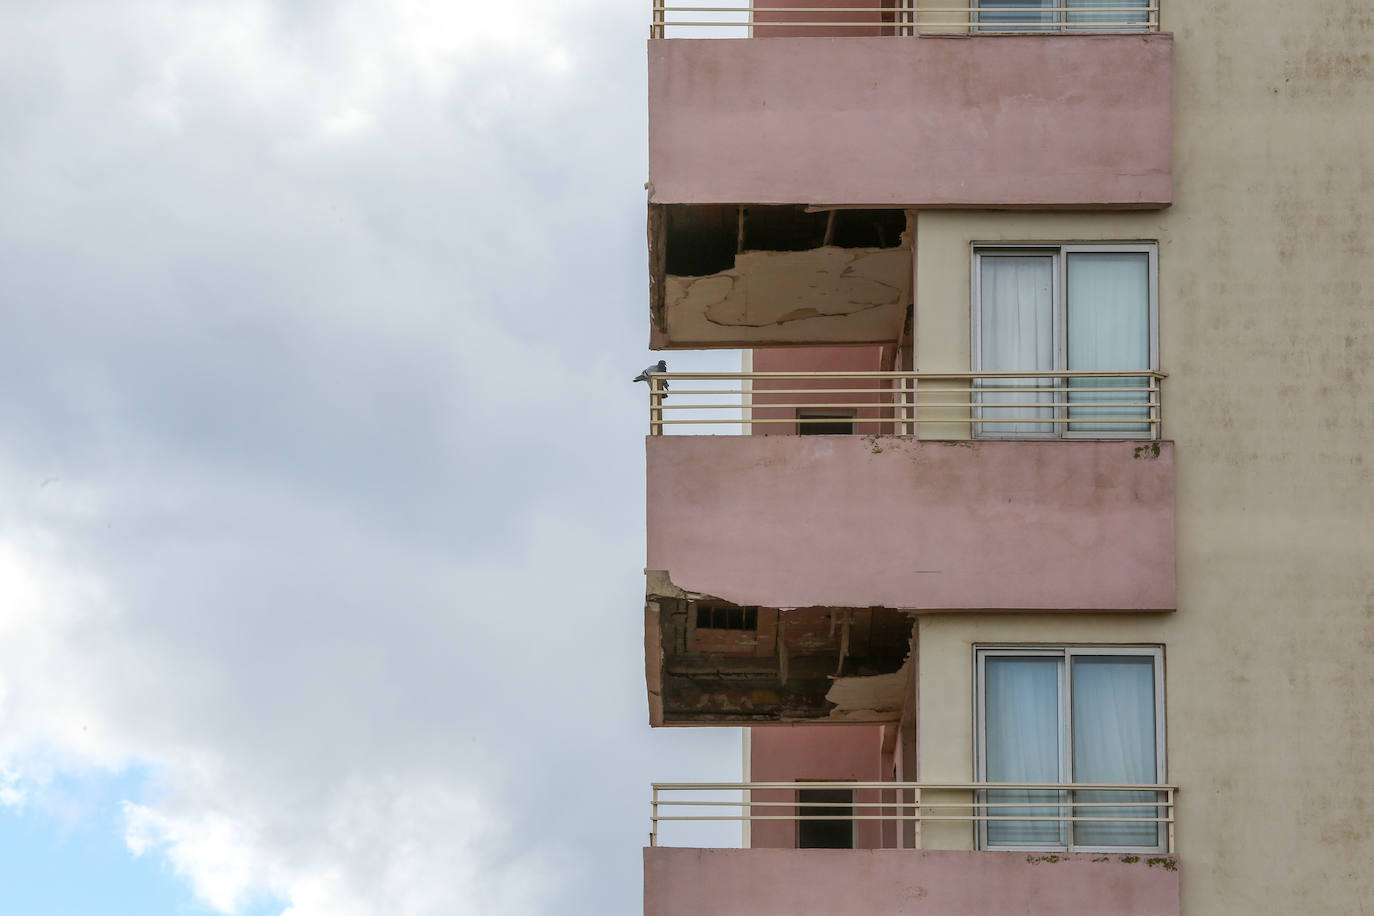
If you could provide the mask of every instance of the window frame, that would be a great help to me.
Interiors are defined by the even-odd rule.
[[[1053,371],[1068,371],[1068,256],[1077,253],[1122,253],[1147,255],[1149,366],[1144,372],[1159,372],[1159,279],[1158,241],[1110,242],[974,242],[970,246],[970,372],[982,372],[982,258],[986,256],[1017,256],[1038,255],[1051,257],[1051,293],[1053,301]],[[1150,438],[1150,434],[1132,430],[1071,430],[1071,424],[1046,424],[1050,431],[1042,434],[991,434],[981,429],[982,424],[974,423],[971,429],[971,438],[1016,440],[1021,439],[1131,439]],[[973,396],[971,405],[974,418],[981,418],[983,405]],[[1056,407],[1053,414],[1056,419],[1068,419],[1068,408]]]
[[[1039,645],[989,644],[974,646],[974,750],[975,782],[986,782],[986,739],[985,662],[988,657],[1058,657],[1064,659],[1059,674],[1059,759],[1061,782],[1073,785],[1072,659],[1075,655],[1092,656],[1114,655],[1153,658],[1155,722],[1155,785],[1167,785],[1167,743],[1165,683],[1165,654],[1163,645],[1119,645],[1055,644]],[[988,844],[987,821],[976,821],[976,849],[995,851],[1043,851],[1125,853],[1162,853],[1167,851],[1167,833],[1164,822],[1156,822],[1158,843],[1151,846],[1098,846],[1073,844],[1073,823],[1059,822],[1062,844]],[[1073,802],[1066,798],[1060,809],[1073,808]],[[986,800],[986,792],[978,792],[979,798]],[[1162,803],[1157,812],[1164,811]]]

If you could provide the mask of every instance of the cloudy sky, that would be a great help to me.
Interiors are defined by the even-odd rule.
[[[5,0],[0,6],[0,784],[0,901],[16,916],[638,913],[650,780],[738,778],[737,731],[648,729],[643,676],[643,388],[628,381],[647,361],[644,42],[648,0]],[[676,367],[737,364],[724,354],[673,357]]]

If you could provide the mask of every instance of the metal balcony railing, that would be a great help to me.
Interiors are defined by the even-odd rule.
[[[969,34],[1064,34],[1114,32],[1159,32],[1159,4],[1153,0],[1063,0],[1043,5],[1039,0],[1008,0],[963,6],[929,5],[912,0],[864,0],[847,5],[811,6],[679,6],[653,2],[650,38],[693,37],[754,37],[760,35],[874,35],[897,36]]]
[[[802,372],[652,373],[649,378],[649,433],[656,436],[666,432],[711,433],[914,435],[930,439],[1161,438],[1161,385],[1166,373],[1144,370],[1056,372],[927,373],[923,372]]]
[[[948,784],[919,782],[846,781],[806,781],[802,782],[652,783],[650,846],[660,845],[660,824],[675,822],[881,821],[896,824],[913,824],[914,848],[921,849],[922,825],[960,821],[977,829],[979,848],[1041,848],[1071,851],[1175,851],[1175,786],[1163,784],[993,783]],[[799,790],[837,790],[850,792],[852,800],[840,802],[803,801],[796,796]],[[1032,835],[1036,842],[998,843],[998,830],[1014,830],[1021,841]],[[817,815],[817,810],[844,809],[835,815]],[[722,793],[740,796],[722,800]],[[1057,834],[1061,842],[1045,839]]]

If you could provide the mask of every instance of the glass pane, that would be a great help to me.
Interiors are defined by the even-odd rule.
[[[1067,308],[1068,370],[1125,370],[1150,368],[1149,254],[1142,252],[1072,252],[1067,255]],[[1070,380],[1070,420],[1099,420],[1095,422],[1071,422],[1069,429],[1076,432],[1095,431],[1125,435],[1149,434],[1149,423],[1130,421],[1148,418],[1148,379],[1144,377],[1108,378],[1083,377]]]
[[[1056,0],[980,0],[977,21],[981,31],[1042,31],[1058,29],[1059,13],[1054,9],[1061,4]]]
[[[1153,656],[1076,656],[1072,657],[1073,769],[1075,783],[1124,784],[1156,784],[1155,664]],[[1159,823],[1131,823],[1132,819],[1159,817],[1158,809],[1150,804],[1159,800],[1153,792],[1076,791],[1074,801],[1113,805],[1075,808],[1075,817],[1107,819],[1074,823],[1074,845],[1094,847],[1154,847],[1159,845]]]
[[[1146,30],[1148,26],[1148,15],[1149,0],[1067,0],[1069,30]]]
[[[984,661],[985,744],[985,780],[990,782],[1061,783],[1061,707],[1062,659],[1057,657],[988,657]],[[1004,803],[984,809],[990,818],[1025,818],[1037,816],[1063,816],[1063,809],[1053,804],[1064,801],[1063,793],[1052,790],[988,790],[986,794],[988,803]],[[989,820],[985,829],[988,846],[1055,846],[1064,844],[1063,822],[1039,820]]]
[[[984,255],[980,257],[980,370],[992,372],[1023,371],[1049,371],[1054,369],[1055,350],[1054,339],[1053,257],[1049,255]],[[977,388],[991,390],[977,394],[983,421],[976,432],[980,436],[1018,438],[1056,435],[1059,429],[1052,422],[1055,408],[1032,406],[1053,401],[1053,392],[1016,392],[1018,388],[1047,387],[1048,381],[1031,378],[1005,378],[979,381]]]

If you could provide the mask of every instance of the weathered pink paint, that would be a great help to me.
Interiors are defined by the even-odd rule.
[[[909,916],[987,916],[991,914],[1034,914],[1038,916],[1083,916],[1100,913],[1115,916],[1178,916],[1180,909],[1178,864],[1176,858],[1086,854],[892,850],[838,850],[702,849],[657,847],[644,849],[644,916],[868,916],[894,914]]]
[[[980,36],[960,38],[827,37],[651,40],[649,44],[649,175],[652,203],[830,203],[936,207],[1159,208],[1171,203],[1171,35],[1141,35]]]
[[[807,726],[773,726],[752,728],[750,744],[750,780],[754,782],[802,782],[814,780],[837,781],[878,781],[884,779],[881,771],[883,725],[828,725],[823,727]],[[796,823],[791,821],[756,821],[751,828],[751,847],[756,848],[796,848]],[[855,823],[856,847],[861,848],[880,848],[883,844],[881,821],[861,820]],[[754,801],[794,801],[793,793],[784,791],[774,792],[754,791]],[[881,799],[876,792],[858,792],[856,801],[876,802]],[[795,809],[770,809],[768,813],[794,813]],[[876,808],[863,813],[876,813]]]
[[[1127,441],[922,441],[909,438],[854,436],[664,436],[647,438],[647,568],[667,571],[676,586],[742,604],[772,607],[824,606],[928,609],[1171,610],[1176,607],[1173,522],[1174,480],[1172,443]]]

